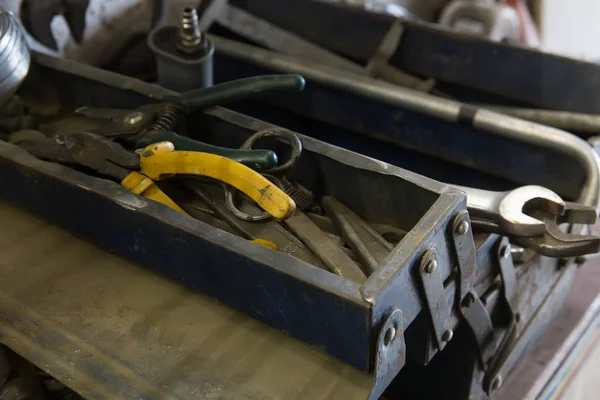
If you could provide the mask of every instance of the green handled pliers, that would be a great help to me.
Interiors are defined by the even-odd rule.
[[[132,110],[80,107],[76,112],[87,117],[107,120],[109,122],[93,132],[108,138],[121,138],[130,143],[137,149],[144,148],[150,144],[162,141],[171,141],[177,150],[202,152],[216,154],[233,160],[255,169],[271,169],[277,165],[277,156],[272,150],[247,150],[227,148],[215,146],[173,132],[178,115],[249,98],[288,91],[299,91],[304,88],[305,80],[300,75],[267,75],[233,81],[176,95],[163,97],[161,103],[148,104]]]

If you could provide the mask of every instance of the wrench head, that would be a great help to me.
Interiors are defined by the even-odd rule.
[[[543,235],[546,231],[546,225],[544,221],[535,218],[527,214],[537,211],[544,211],[557,217],[563,215],[566,206],[561,197],[549,189],[541,186],[531,185],[518,188],[507,193],[500,203],[499,208],[500,215],[505,223],[510,226],[511,233],[518,236],[530,236]]]

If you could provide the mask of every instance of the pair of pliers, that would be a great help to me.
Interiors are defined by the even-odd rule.
[[[109,123],[93,131],[105,137],[121,138],[137,149],[143,148],[156,142],[169,141],[179,150],[205,152],[219,155],[232,159],[252,168],[266,170],[275,167],[278,161],[276,154],[270,150],[257,150],[233,149],[210,145],[200,141],[173,133],[179,114],[187,113],[252,97],[293,90],[298,91],[304,88],[304,79],[298,75],[267,75],[233,81],[173,96],[165,96],[161,103],[144,105],[133,110],[92,108],[88,107],[79,108],[76,112],[87,117],[107,120]]]
[[[208,177],[231,185],[244,193],[253,200],[263,209],[277,219],[285,219],[293,215],[296,207],[294,201],[275,185],[254,170],[228,158],[209,153],[186,151],[177,151],[171,142],[160,142],[146,147],[135,153],[128,151],[119,144],[89,132],[78,132],[42,141],[36,141],[24,147],[31,153],[43,159],[88,167],[103,175],[111,177],[119,181],[122,186],[135,193],[164,204],[182,213],[188,215],[156,185],[155,181],[164,179],[180,174]]]
[[[600,251],[600,236],[576,234],[569,232],[564,232],[560,227],[561,224],[573,224],[592,225],[597,222],[597,215],[595,209],[581,204],[569,202],[565,202],[565,208],[562,215],[557,216],[546,210],[536,210],[531,212],[531,215],[539,220],[544,222],[546,230],[542,236],[520,237],[514,238],[515,241],[526,247],[531,249],[540,254],[550,257],[560,257],[564,258],[581,256],[589,254],[594,254]]]

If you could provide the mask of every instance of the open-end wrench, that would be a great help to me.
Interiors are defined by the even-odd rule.
[[[598,218],[595,208],[575,203],[565,202],[554,192],[546,188],[538,186],[525,186],[506,192],[496,192],[466,187],[456,186],[467,194],[467,203],[473,226],[486,231],[509,236],[518,242],[542,255],[550,257],[573,257],[600,252],[600,237],[588,235],[578,235],[562,231],[559,225],[564,223],[575,224],[594,224]]]
[[[467,195],[467,205],[473,224],[492,232],[509,236],[537,236],[544,235],[546,231],[546,223],[529,215],[532,211],[541,210],[549,213],[557,217],[563,214],[566,206],[561,197],[549,189],[541,186],[529,185],[505,192],[497,192],[461,186],[455,186],[460,190],[464,191]]]

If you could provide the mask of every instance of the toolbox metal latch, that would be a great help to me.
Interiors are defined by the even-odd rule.
[[[403,321],[403,315],[400,309],[395,309],[388,317],[382,327],[378,334],[374,383],[369,395],[368,400],[376,400],[380,398],[385,390],[394,378],[399,370],[404,366],[406,358],[406,348],[404,336]]]
[[[425,301],[431,320],[434,333],[434,340],[438,350],[442,350],[448,342],[452,339],[453,335],[450,319],[450,309],[447,302],[441,273],[438,267],[437,255],[434,249],[429,249],[422,257],[419,268],[419,276],[424,292]]]
[[[455,215],[453,223],[451,227],[452,242],[457,262],[459,281],[457,285],[458,297],[458,305],[457,309],[463,319],[467,324],[474,336],[476,343],[479,361],[482,367],[485,367],[485,362],[483,354],[485,346],[493,336],[493,327],[491,318],[484,305],[479,297],[472,287],[476,268],[476,251],[468,212],[463,210]]]

